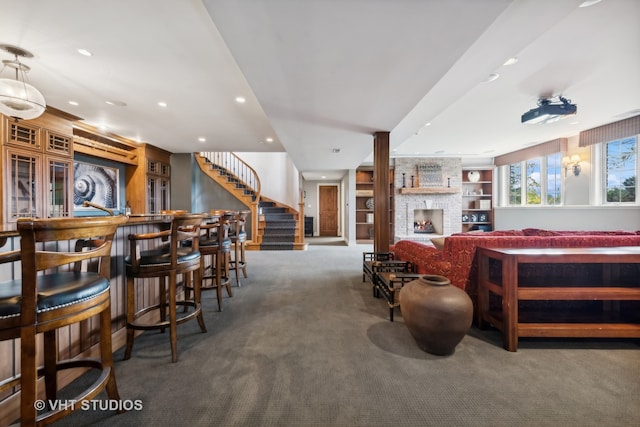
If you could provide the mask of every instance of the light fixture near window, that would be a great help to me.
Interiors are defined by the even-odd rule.
[[[565,177],[567,174],[567,172],[570,168],[575,176],[579,176],[581,169],[580,161],[581,161],[579,154],[575,154],[571,156],[566,156],[562,158],[562,163],[564,167],[565,171]]]
[[[15,69],[15,80],[3,78],[0,78],[0,113],[18,119],[23,119],[27,120],[36,118],[43,114],[46,108],[46,103],[42,94],[34,87],[26,82],[26,74],[31,68],[21,63],[18,57],[32,58],[33,54],[21,48],[14,46],[2,44],[0,49],[14,55],[15,60],[2,60],[3,66],[0,74],[7,68]]]

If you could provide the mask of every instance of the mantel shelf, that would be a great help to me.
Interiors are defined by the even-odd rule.
[[[400,194],[455,194],[461,192],[460,188],[456,187],[414,187],[412,188],[400,188]]]

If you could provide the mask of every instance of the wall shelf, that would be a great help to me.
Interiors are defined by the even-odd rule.
[[[400,194],[456,194],[461,192],[460,188],[456,187],[420,187],[406,188],[407,187],[399,189]]]

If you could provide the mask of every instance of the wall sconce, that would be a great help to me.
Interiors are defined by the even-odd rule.
[[[577,176],[581,173],[581,167],[580,162],[581,160],[579,155],[575,154],[571,156],[566,156],[562,158],[562,163],[565,169],[565,177],[567,174],[568,168],[572,170],[574,175]]]

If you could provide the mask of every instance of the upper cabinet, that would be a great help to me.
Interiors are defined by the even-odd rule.
[[[18,120],[0,115],[1,124],[2,156],[3,173],[2,182],[2,223],[14,222],[21,217],[60,217],[73,216],[73,121],[78,118],[50,109],[45,114],[34,120]]]
[[[491,231],[493,228],[493,168],[463,168],[462,181],[462,231],[478,230]]]
[[[141,144],[137,150],[137,156],[140,161],[137,166],[126,166],[126,195],[127,201],[133,214],[154,214],[164,210],[170,209],[170,188],[171,178],[170,159],[171,153],[148,144]]]

